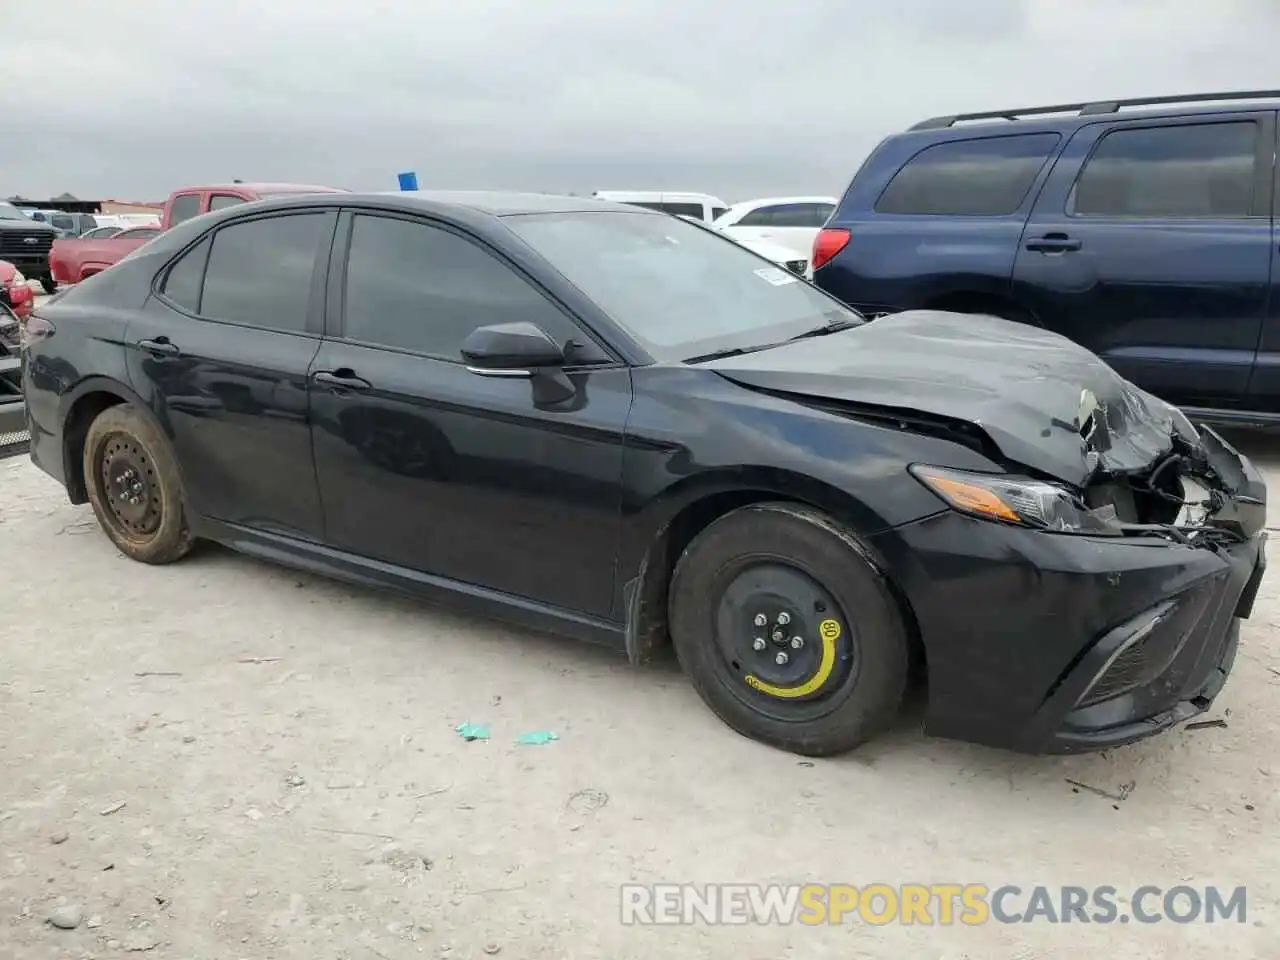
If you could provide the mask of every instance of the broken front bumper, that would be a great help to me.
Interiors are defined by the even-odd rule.
[[[1233,664],[1241,619],[1248,617],[1265,569],[1265,484],[1250,462],[1208,430],[1200,448],[1222,482],[1227,500],[1215,515],[1242,539],[1229,545],[1187,542],[1157,534],[1117,537],[1060,535],[979,520],[948,512],[882,534],[873,540],[911,607],[926,651],[929,691],[927,733],[1033,753],[1096,750],[1142,739],[1201,713],[1211,705]]]

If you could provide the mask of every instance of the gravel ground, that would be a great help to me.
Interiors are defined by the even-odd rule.
[[[723,958],[1079,957],[1250,958],[1273,955],[1280,923],[1280,855],[1276,837],[1280,587],[1266,582],[1233,675],[1211,716],[1227,718],[1228,727],[1178,731],[1151,742],[1087,758],[1027,758],[921,736],[915,710],[890,737],[846,758],[810,763],[737,737],[708,713],[672,665],[636,671],[612,654],[276,568],[211,547],[170,568],[151,568],[120,558],[83,508],[23,458],[0,463],[0,555],[5,565],[0,644],[0,956],[11,958],[146,956],[160,958],[644,957]],[[806,882],[1085,884],[1248,885],[1246,924],[1091,926],[622,926],[618,885],[625,882]],[[453,729],[463,721],[490,723],[493,739],[467,743]],[[1249,450],[1280,477],[1280,446],[1253,440]],[[551,729],[560,739],[540,746],[516,745],[518,734]],[[1119,803],[1067,783],[1067,778],[1114,793],[1134,784]]]

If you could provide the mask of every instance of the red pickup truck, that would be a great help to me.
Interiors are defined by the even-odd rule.
[[[109,237],[88,238],[70,237],[55,240],[50,250],[49,261],[52,275],[56,284],[73,284],[105,269],[158,234],[160,230],[155,227],[139,227],[121,231]]]
[[[237,182],[231,184],[185,187],[171,194],[165,205],[160,227],[131,228],[108,238],[87,239],[79,238],[61,238],[55,241],[49,254],[52,275],[55,283],[76,283],[111,266],[161,231],[204,213],[255,200],[286,195],[347,192],[336,188],[314,185],[283,183],[251,183]]]

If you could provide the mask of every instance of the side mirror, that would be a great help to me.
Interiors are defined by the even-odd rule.
[[[564,351],[537,325],[528,321],[484,326],[475,329],[464,341],[461,347],[461,354],[470,371],[479,375],[498,376],[531,376],[537,368],[558,367],[565,363]]]

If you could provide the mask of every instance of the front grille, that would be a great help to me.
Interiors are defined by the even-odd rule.
[[[1105,669],[1077,703],[1077,707],[1087,707],[1124,694],[1153,682],[1168,670],[1196,629],[1210,600],[1214,597],[1221,584],[1222,575],[1197,584],[1179,596],[1117,628],[1128,632],[1127,645],[1109,661]]]
[[[1083,706],[1106,700],[1118,695],[1140,684],[1149,673],[1155,659],[1155,651],[1148,638],[1137,643],[1123,651],[1112,663],[1106,673],[1102,676],[1082,702]]]
[[[52,245],[55,236],[53,232],[35,229],[23,229],[0,229],[0,259],[6,259],[5,254],[21,256],[47,255]]]

